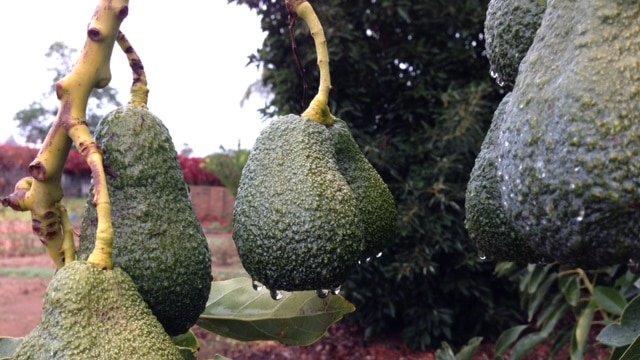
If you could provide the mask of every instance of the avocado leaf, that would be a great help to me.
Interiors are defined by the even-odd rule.
[[[340,295],[330,295],[323,299],[319,298],[315,291],[283,292],[281,300],[273,300],[268,289],[254,290],[251,279],[247,278],[236,278],[231,280],[213,282],[210,297],[205,310],[197,322],[198,326],[211,332],[234,339],[242,341],[269,340],[276,341],[289,346],[299,346],[308,345],[320,339],[325,333],[329,326],[342,319],[345,314],[355,311],[355,307]]]
[[[7,337],[0,337],[0,360],[8,359],[12,358],[16,350],[23,340],[23,338]]]

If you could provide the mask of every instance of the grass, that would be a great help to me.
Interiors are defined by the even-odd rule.
[[[8,277],[31,278],[36,278],[51,279],[55,273],[55,269],[37,268],[33,268],[29,267],[27,268],[18,268],[16,269],[12,268],[4,269],[0,269],[0,277]]]

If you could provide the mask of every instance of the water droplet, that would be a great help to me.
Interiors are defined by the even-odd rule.
[[[370,257],[369,257],[365,259],[365,262],[368,263],[373,259]]]
[[[378,258],[380,258],[383,254],[384,253],[380,252],[375,256]]]
[[[330,290],[333,295],[338,295],[340,293],[341,289],[341,285],[337,284],[339,285],[336,285],[332,286]]]
[[[259,282],[255,280],[252,280],[252,286],[255,291],[261,291],[264,287],[264,285]]]
[[[282,299],[283,298],[283,294],[281,291],[277,290],[270,290],[270,294],[272,299],[277,301]]]
[[[316,294],[319,298],[323,299],[329,296],[330,291],[327,289],[318,289],[316,290]]]
[[[480,252],[479,250],[478,255],[481,261],[482,260],[486,260],[487,257],[485,253],[481,251]]]
[[[577,218],[576,216],[576,221],[581,222],[584,218],[585,213],[585,209],[583,208],[581,208],[579,212],[579,214]]]

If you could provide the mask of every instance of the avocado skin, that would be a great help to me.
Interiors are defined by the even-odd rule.
[[[376,256],[391,245],[395,239],[397,228],[397,210],[393,196],[379,174],[363,154],[354,139],[346,122],[337,118],[333,126],[327,128],[331,134],[339,171],[345,179],[354,193],[362,221],[366,246],[363,256],[364,259]]]
[[[105,166],[112,175],[107,180],[111,204],[111,215],[115,233],[113,253],[113,261],[131,276],[140,293],[169,335],[173,336],[187,332],[204,310],[211,286],[211,256],[205,236],[191,205],[186,185],[169,132],[161,121],[146,109],[126,106],[109,113],[99,124],[95,132],[96,142],[103,151]],[[95,243],[97,220],[96,210],[89,199],[84,214],[80,241],[79,258],[86,260],[92,251]]]
[[[498,168],[501,173],[502,199],[514,224],[538,251],[562,263],[588,268],[624,263],[639,258],[640,252],[640,152],[640,78],[638,54],[640,50],[640,24],[637,20],[638,2],[605,0],[583,1],[551,0],[548,4],[541,26],[529,51],[522,63],[510,103],[506,110],[506,121],[501,135]]]
[[[55,359],[59,360],[94,359],[98,360],[131,359],[135,360],[150,359],[182,359],[176,347],[140,296],[131,278],[122,269],[104,270],[82,261],[75,261],[60,269],[53,278],[45,294],[42,319],[39,325],[25,337],[12,359],[44,360]]]
[[[491,72],[501,86],[505,84],[512,88],[515,81],[519,65],[526,54],[534,39],[536,32],[540,25],[546,6],[546,0],[491,0],[488,6],[484,25],[485,47],[487,51],[487,57],[491,66]]]
[[[495,112],[489,129],[486,134],[473,168],[467,186],[465,198],[465,225],[471,239],[478,250],[480,257],[498,261],[511,261],[519,263],[537,263],[546,261],[543,256],[531,248],[529,244],[520,234],[511,221],[502,205],[501,195],[497,170],[497,150],[501,127],[504,122],[505,109],[511,98],[511,93],[508,93],[502,100]]]
[[[332,143],[332,137],[327,127],[296,115],[286,115],[273,120],[261,133],[257,139],[242,173],[234,210],[233,237],[243,265],[252,278],[272,290],[294,291],[328,289],[342,283],[361,258],[365,248],[362,223],[356,198],[348,183],[340,173]]]

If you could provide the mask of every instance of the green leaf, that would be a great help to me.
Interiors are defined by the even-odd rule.
[[[477,351],[479,346],[482,341],[483,337],[475,337],[470,339],[466,345],[462,347],[462,348],[455,357],[455,360],[472,360]]]
[[[596,308],[596,304],[590,302],[582,311],[575,326],[575,330],[571,345],[571,359],[582,359],[587,345],[587,342],[593,318]]]
[[[178,351],[184,360],[197,360],[196,353],[193,352],[192,349],[184,347],[177,347],[178,349]]]
[[[528,321],[532,321],[533,317],[539,308],[547,294],[550,287],[555,281],[557,277],[557,273],[552,273],[540,286],[536,286],[536,291],[533,293],[529,303],[528,310]]]
[[[607,326],[603,329],[597,337],[597,341],[601,342],[607,345],[617,347],[629,345],[640,335],[640,295],[629,302],[623,311],[620,320],[620,324],[614,323]]]
[[[503,359],[504,355],[508,350],[513,343],[517,340],[520,335],[529,325],[519,325],[508,329],[503,332],[502,333],[496,342],[495,347],[495,355],[494,360]]]
[[[627,304],[627,302],[619,291],[613,288],[604,286],[596,286],[594,289],[594,295],[597,302],[601,308],[609,313],[614,315],[621,316],[624,309]]]
[[[344,315],[354,311],[355,307],[341,296],[331,295],[323,299],[319,298],[314,291],[290,292],[283,292],[283,298],[276,301],[271,298],[269,291],[265,289],[258,291],[254,290],[250,278],[237,278],[212,283],[211,294],[205,310],[198,320],[197,325],[206,330],[234,339],[243,341],[266,340],[278,341],[283,344],[299,346],[311,344],[322,337],[329,326],[341,320]]]
[[[10,359],[14,354],[16,350],[23,340],[23,338],[7,337],[0,337],[0,359]]]
[[[196,355],[200,348],[199,342],[197,338],[194,333],[190,329],[187,333],[172,337],[173,343],[178,347],[180,352],[184,356],[185,360],[196,359]],[[190,354],[186,354],[188,350]]]
[[[519,340],[514,347],[511,355],[509,360],[517,360],[522,358],[530,352],[537,346],[548,340],[548,335],[538,332],[527,335]]]
[[[570,275],[562,277],[559,281],[560,291],[563,293],[566,299],[567,303],[574,307],[577,305],[580,298],[580,278],[576,275]]]
[[[441,348],[437,350],[435,356],[436,360],[456,360],[455,355],[451,346],[445,341],[444,340],[441,344]]]
[[[537,292],[539,286],[545,281],[545,278],[549,270],[553,266],[550,264],[545,266],[537,265],[534,270],[532,274],[528,285],[527,290],[529,294],[533,294]]]
[[[640,337],[637,337],[628,348],[622,355],[619,360],[635,360],[640,359]]]

